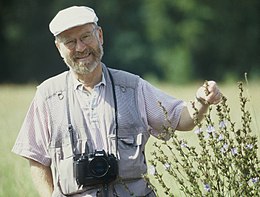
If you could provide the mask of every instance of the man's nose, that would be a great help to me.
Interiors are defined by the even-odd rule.
[[[86,48],[86,44],[79,39],[78,39],[76,43],[76,51],[81,52],[83,52]]]

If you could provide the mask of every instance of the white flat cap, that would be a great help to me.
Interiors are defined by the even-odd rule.
[[[52,20],[49,25],[49,28],[51,32],[54,36],[56,36],[62,32],[71,28],[89,23],[96,23],[98,22],[98,18],[95,13],[95,11],[91,8],[84,6],[74,6],[67,8],[60,11],[57,14]]]

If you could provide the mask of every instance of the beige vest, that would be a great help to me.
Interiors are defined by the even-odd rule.
[[[119,159],[119,180],[117,180],[109,186],[110,190],[110,194],[115,193],[123,197],[131,196],[129,191],[134,192],[134,196],[144,196],[151,192],[146,183],[141,176],[146,173],[147,167],[145,161],[144,148],[149,136],[147,129],[141,119],[137,104],[137,85],[140,78],[138,76],[122,71],[110,69],[112,75],[114,79],[118,110],[118,137],[117,135],[118,151],[115,145],[115,135],[114,106],[111,100],[107,103],[109,111],[105,113],[113,114],[107,126],[108,130],[109,144],[109,153],[116,153]],[[38,90],[44,97],[51,115],[49,128],[50,126],[51,139],[49,145],[49,153],[52,160],[51,166],[54,185],[54,190],[53,197],[64,196],[80,193],[85,197],[85,194],[96,193],[99,187],[85,188],[79,188],[75,180],[73,172],[73,160],[72,147],[68,130],[68,112],[72,118],[72,124],[74,128],[74,137],[79,151],[80,146],[89,139],[80,139],[80,132],[84,132],[84,127],[85,123],[82,114],[80,114],[79,106],[75,100],[73,92],[73,86],[72,79],[69,72],[67,71],[46,81],[39,86]],[[103,71],[107,83],[106,87],[106,97],[113,98],[111,81],[108,74],[107,68],[103,65]],[[63,114],[56,114],[57,108],[63,109]],[[57,103],[57,98],[60,102],[54,106],[53,103]]]

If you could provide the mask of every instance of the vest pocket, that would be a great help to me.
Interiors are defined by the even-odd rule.
[[[73,156],[71,150],[71,145],[68,145],[64,147],[55,148],[55,153],[56,173],[57,173],[56,178],[57,176],[57,185],[60,191],[63,195],[68,195],[75,194],[81,192],[82,192],[78,187],[78,186],[74,177],[73,168]]]
[[[132,179],[141,178],[142,176],[146,171],[147,167],[146,167],[144,151],[144,147],[146,142],[148,138],[148,134],[146,133],[140,133],[136,135],[121,135],[121,133],[118,137],[118,141],[119,161],[119,176],[124,178],[125,179]]]
[[[52,168],[54,172],[55,182],[55,183],[59,190],[61,194],[66,195],[70,195],[83,192],[78,187],[78,186],[75,179],[73,169],[73,159],[72,146],[71,144],[69,135],[65,134],[66,135],[60,136],[54,140],[52,144],[50,145],[49,150],[53,160],[52,161]]]

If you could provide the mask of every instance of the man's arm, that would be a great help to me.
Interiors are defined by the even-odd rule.
[[[29,159],[30,168],[32,179],[38,192],[40,196],[41,197],[51,197],[51,196],[53,192],[53,181],[50,167],[39,163],[33,160]]]
[[[206,114],[210,104],[216,104],[220,102],[222,95],[214,81],[209,81],[197,90],[195,104],[194,102],[195,107],[198,111],[197,117],[198,121],[201,121],[204,117],[205,113]],[[177,127],[176,130],[183,131],[187,131],[192,130],[195,126],[194,119],[193,115],[195,111],[191,103],[186,103],[182,111],[180,119]]]

